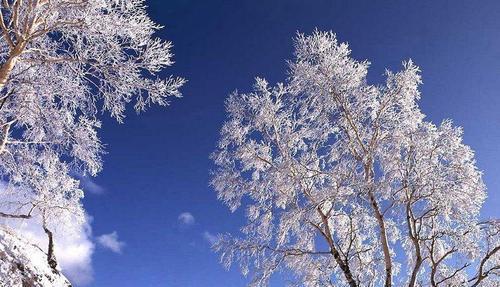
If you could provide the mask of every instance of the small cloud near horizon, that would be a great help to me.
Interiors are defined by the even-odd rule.
[[[87,175],[77,174],[76,173],[76,177],[80,182],[80,188],[84,190],[85,192],[89,192],[90,194],[99,195],[104,194],[105,192],[105,188],[94,181],[93,177]]]
[[[178,220],[182,226],[190,226],[194,224],[195,222],[195,217],[189,212],[184,212],[180,214],[179,213]]]
[[[125,242],[121,241],[119,241],[117,232],[113,231],[112,233],[106,234],[101,235],[96,238],[98,243],[103,247],[115,253],[120,254],[122,253],[122,249],[124,248],[125,244]]]
[[[218,238],[217,235],[213,234],[208,231],[204,231],[202,235],[205,240],[212,245],[216,243]]]

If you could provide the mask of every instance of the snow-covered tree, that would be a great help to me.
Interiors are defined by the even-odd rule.
[[[37,220],[48,236],[49,242],[49,264],[55,268],[56,262],[52,250],[52,230],[75,226],[86,219],[80,201],[84,194],[75,175],[85,174],[96,175],[101,169],[101,157],[104,148],[96,132],[101,126],[98,116],[104,111],[122,123],[127,104],[132,103],[137,112],[143,111],[151,104],[167,105],[170,97],[180,96],[179,88],[184,83],[184,79],[172,77],[162,78],[158,73],[172,64],[171,43],[157,38],[153,35],[160,27],[148,17],[143,0],[1,0],[0,19],[0,165],[1,195],[0,217]]]
[[[263,79],[257,78],[253,93],[233,93],[227,101],[226,108],[229,116],[222,128],[220,141],[213,158],[217,167],[213,174],[212,184],[221,200],[233,211],[244,205],[248,222],[242,229],[242,236],[221,235],[215,245],[226,267],[237,261],[245,275],[252,272],[251,286],[265,286],[273,273],[280,271],[293,274],[299,286],[498,286],[500,266],[500,221],[479,221],[479,211],[486,197],[485,187],[475,163],[473,151],[462,142],[462,131],[447,120],[438,125],[426,121],[418,106],[421,80],[419,68],[410,61],[404,62],[402,71],[396,73],[387,71],[385,84],[371,85],[366,78],[369,62],[353,60],[347,44],[338,42],[334,34],[317,31],[308,36],[299,33],[295,42],[295,59],[289,63],[289,79],[272,87]]]

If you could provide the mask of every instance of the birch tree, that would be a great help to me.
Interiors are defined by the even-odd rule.
[[[151,104],[167,105],[169,98],[180,96],[179,88],[184,82],[182,78],[162,77],[159,72],[172,64],[171,43],[157,38],[153,35],[160,27],[148,17],[143,0],[1,0],[0,16],[0,178],[2,182],[0,217],[36,220],[48,236],[48,262],[54,270],[57,265],[53,251],[53,229],[75,226],[85,220],[84,212],[80,201],[84,195],[74,175],[88,174],[94,176],[102,169],[103,145],[99,139],[97,132],[101,125],[99,118],[100,112],[106,112],[120,122],[124,119],[126,106],[132,103],[137,112],[143,111]]]
[[[228,118],[222,128],[218,147],[212,157],[216,166],[211,183],[221,200],[233,211],[241,207],[246,211],[247,223],[242,229],[241,236],[221,235],[215,246],[226,268],[236,261],[245,275],[252,274],[251,286],[266,286],[273,272],[284,271],[292,275],[298,286],[498,286],[500,266],[500,222],[495,220],[481,221],[478,213],[486,197],[485,187],[472,150],[462,142],[462,131],[448,119],[437,125],[427,121],[418,106],[421,80],[419,68],[411,61],[404,62],[400,72],[387,71],[385,84],[369,84],[366,79],[369,62],[354,60],[347,44],[338,42],[333,33],[316,31],[311,35],[299,34],[295,40],[295,59],[289,62],[289,79],[272,87],[263,78],[258,78],[251,93],[232,93],[226,103]]]

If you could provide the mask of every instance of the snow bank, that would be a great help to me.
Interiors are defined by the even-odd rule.
[[[46,253],[39,247],[15,235],[14,231],[5,227],[0,227],[0,286],[17,287],[39,287],[43,286],[58,287],[66,287],[71,286],[70,282],[59,272],[50,268],[46,260]]]

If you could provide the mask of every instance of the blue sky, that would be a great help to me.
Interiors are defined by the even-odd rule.
[[[217,255],[210,251],[207,239],[212,234],[237,231],[243,222],[242,211],[232,214],[217,200],[214,192],[208,185],[211,163],[208,156],[214,149],[225,114],[223,101],[232,90],[250,91],[255,76],[263,76],[272,83],[285,80],[286,60],[292,58],[292,39],[297,31],[309,33],[315,29],[336,31],[339,40],[349,42],[355,58],[372,61],[369,77],[370,81],[380,81],[385,68],[399,70],[402,61],[411,57],[423,70],[423,79],[421,107],[430,120],[437,123],[448,117],[465,129],[465,140],[476,152],[479,169],[483,170],[490,197],[482,210],[485,216],[498,216],[500,203],[500,111],[500,1],[481,1],[481,6],[473,1],[367,1],[288,1],[154,0],[147,1],[152,19],[166,27],[157,36],[173,41],[176,64],[165,73],[186,77],[189,81],[182,89],[184,98],[173,100],[170,108],[153,107],[139,117],[131,111],[122,126],[106,117],[101,135],[109,153],[105,157],[104,171],[88,187],[93,190],[100,189],[97,193],[88,192],[84,202],[86,209],[93,218],[92,227],[95,236],[116,231],[120,241],[126,242],[120,254],[98,246],[93,256],[94,282],[89,286],[184,286],[243,286],[245,281],[234,268],[227,273],[218,262]],[[183,218],[188,224],[182,224],[178,215],[188,211],[195,220]]]

